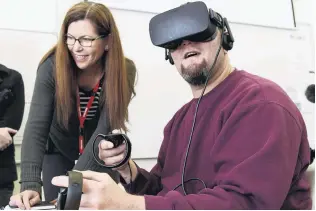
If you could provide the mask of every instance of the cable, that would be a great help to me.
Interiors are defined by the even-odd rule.
[[[203,184],[204,188],[207,188],[205,182],[202,180],[198,178],[192,178],[190,179],[185,181],[184,183],[185,183],[196,180],[201,182]],[[181,185],[182,187],[182,183],[180,184],[173,189],[173,191],[180,187]]]
[[[184,181],[186,164],[192,139],[195,126],[196,120],[197,115],[200,102],[203,96],[209,80],[212,73],[213,68],[214,68],[218,58],[220,51],[222,47],[224,36],[224,30],[225,24],[224,26],[223,18],[219,15],[221,19],[222,25],[221,33],[222,31],[221,38],[221,42],[219,47],[217,51],[215,59],[211,67],[205,83],[204,86],[203,90],[200,97],[199,98],[196,107],[193,121],[192,126],[191,132],[185,156],[182,173],[181,178],[181,184],[177,186],[174,190],[180,186],[182,186],[182,190],[183,188],[184,195],[187,195],[184,184],[190,181],[197,180],[202,182],[205,188],[206,188],[206,186],[204,182],[201,179],[197,178],[192,178],[188,180]]]

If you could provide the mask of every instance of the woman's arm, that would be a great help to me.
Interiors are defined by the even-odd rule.
[[[40,65],[38,70],[33,94],[28,117],[25,129],[22,143],[21,162],[21,191],[28,190],[34,190],[40,193],[42,184],[41,177],[42,163],[45,152],[45,148],[52,120],[54,108],[54,99],[55,87],[53,75],[54,66],[52,60],[49,58]]]

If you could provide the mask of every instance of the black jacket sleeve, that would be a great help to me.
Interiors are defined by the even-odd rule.
[[[7,108],[5,108],[4,116],[0,116],[0,127],[9,127],[14,129],[19,130],[22,122],[24,112],[25,102],[24,84],[23,79],[20,73],[16,72],[18,71],[11,70],[11,76],[8,80],[12,80],[12,86],[13,100]]]

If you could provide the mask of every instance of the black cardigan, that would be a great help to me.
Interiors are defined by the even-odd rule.
[[[21,123],[23,118],[25,102],[24,83],[22,77],[20,73],[14,70],[10,69],[5,66],[0,64],[0,127],[9,127],[18,130],[20,129]],[[3,151],[0,151],[0,185],[3,184],[12,182],[16,180],[17,176],[15,158],[15,151],[14,144],[12,144]]]

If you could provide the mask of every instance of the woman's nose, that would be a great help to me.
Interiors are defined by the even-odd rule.
[[[73,46],[73,50],[76,52],[79,52],[83,50],[83,48],[80,44],[78,40],[76,40]]]

